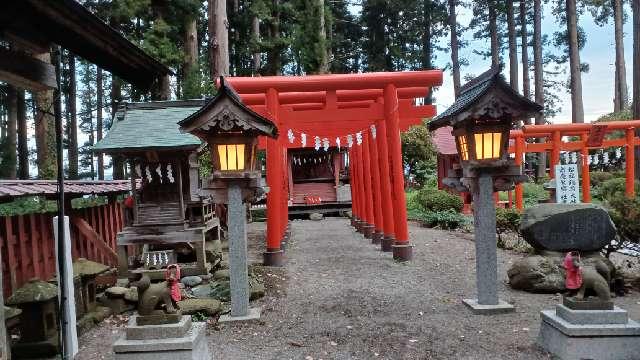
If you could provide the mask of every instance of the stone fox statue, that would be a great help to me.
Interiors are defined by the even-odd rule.
[[[131,283],[131,286],[136,286],[138,293],[138,311],[139,315],[152,315],[164,305],[164,312],[170,314],[175,314],[177,310],[171,298],[170,290],[165,282],[152,284],[149,277],[146,275],[137,274],[135,281]]]
[[[579,289],[576,296],[579,299],[583,300],[587,297],[586,292],[588,289],[592,289],[600,300],[605,301],[609,301],[611,298],[609,283],[610,283],[610,270],[602,260],[595,260],[592,266],[581,266],[580,256],[575,251],[567,254],[565,261],[565,266],[567,269],[567,276],[569,276],[577,271],[580,275],[578,277],[578,283]]]

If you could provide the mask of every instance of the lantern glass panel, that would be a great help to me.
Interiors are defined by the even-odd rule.
[[[231,171],[244,170],[245,166],[245,144],[231,144],[227,145],[218,145],[218,151],[220,163],[220,171]]]
[[[500,157],[501,153],[501,147],[502,133],[498,132],[490,132],[488,133],[478,133],[474,134],[475,139],[476,160],[496,159]]]
[[[460,155],[462,160],[465,161],[469,160],[469,155],[468,144],[465,136],[462,135],[457,137],[460,150]]]

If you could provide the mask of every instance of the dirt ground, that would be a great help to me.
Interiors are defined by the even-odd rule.
[[[414,246],[414,261],[407,263],[394,262],[389,253],[384,253],[350,228],[348,219],[328,218],[321,221],[292,221],[292,239],[287,250],[287,265],[283,268],[266,268],[262,271],[267,287],[267,296],[251,304],[263,308],[260,322],[210,325],[208,341],[214,359],[506,359],[550,359],[549,355],[535,347],[540,310],[552,308],[559,300],[558,294],[539,295],[512,290],[506,286],[506,270],[511,262],[524,255],[513,252],[498,250],[500,297],[516,306],[516,313],[490,316],[475,316],[460,301],[475,294],[475,275],[474,242],[455,233],[410,226],[410,236]],[[110,346],[122,332],[122,325],[112,321],[81,335],[79,359],[113,359]],[[253,262],[260,262],[263,245],[263,223],[252,224],[249,248]],[[616,300],[616,304],[628,310],[632,319],[640,318],[640,294],[634,293]]]

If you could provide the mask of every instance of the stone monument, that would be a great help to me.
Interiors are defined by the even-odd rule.
[[[542,321],[537,342],[542,348],[563,360],[597,359],[602,360],[633,359],[638,358],[640,351],[640,323],[629,319],[626,311],[614,305],[609,289],[613,270],[597,252],[615,237],[615,227],[605,210],[594,205],[586,204],[561,205],[557,204],[545,204],[533,208],[525,213],[521,227],[523,235],[530,244],[541,253],[561,254],[566,251],[562,264],[565,281],[562,286],[575,292],[575,296],[565,295],[561,304],[556,305],[555,310],[545,310],[541,312]],[[509,270],[512,283],[518,279],[512,272],[513,268]],[[521,273],[516,276],[524,278]]]
[[[114,343],[113,348],[116,360],[160,360],[164,359],[177,360],[197,360],[210,358],[208,347],[205,337],[206,323],[192,323],[191,316],[182,314],[172,299],[170,286],[165,282],[152,284],[148,276],[138,274],[136,280],[130,284],[138,289],[138,315],[131,317],[122,337]]]

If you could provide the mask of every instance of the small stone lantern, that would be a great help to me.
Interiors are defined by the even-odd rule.
[[[517,93],[504,79],[499,68],[494,68],[465,84],[460,90],[456,102],[449,108],[429,122],[428,127],[430,131],[446,126],[452,127],[452,135],[455,139],[461,166],[453,170],[442,183],[457,190],[472,193],[474,201],[474,227],[476,254],[477,299],[464,299],[463,302],[477,314],[489,314],[513,311],[513,306],[498,299],[496,228],[496,214],[493,193],[497,191],[511,190],[516,184],[527,179],[522,174],[522,170],[508,154],[510,130],[521,120],[532,117],[542,111],[542,106]]]
[[[16,357],[27,358],[39,358],[53,356],[59,351],[57,325],[58,321],[57,308],[58,304],[57,299],[58,291],[57,286],[38,279],[32,279],[19,289],[7,300],[7,304],[18,308],[22,311],[20,321],[20,331],[21,337],[19,342],[13,346],[12,350]]]
[[[73,274],[80,277],[80,281],[82,297],[83,313],[88,313],[94,311],[96,308],[96,280],[97,276],[106,272],[110,269],[108,266],[82,258],[78,258],[73,264]]]

